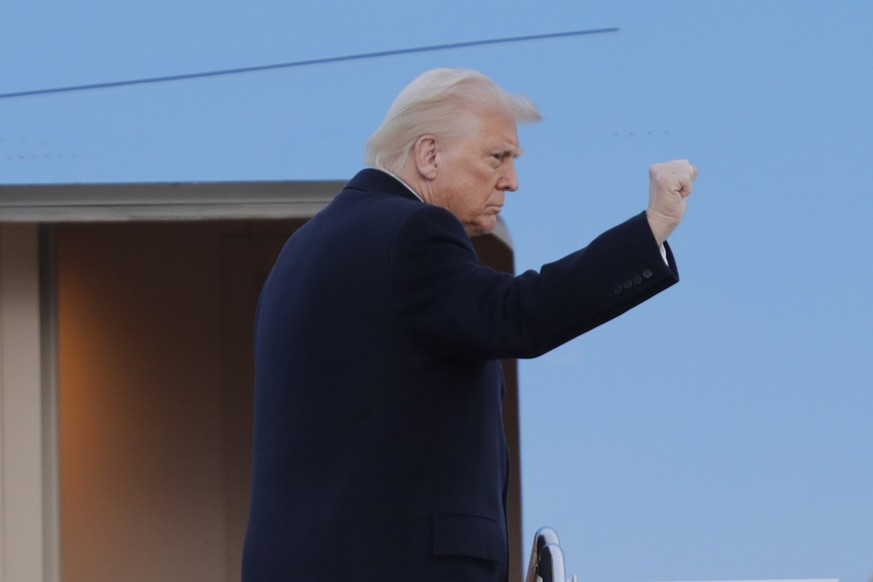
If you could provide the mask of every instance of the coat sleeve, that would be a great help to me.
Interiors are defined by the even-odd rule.
[[[428,349],[450,357],[485,359],[538,356],[614,318],[677,282],[678,276],[669,247],[667,251],[669,266],[665,264],[643,213],[603,233],[586,247],[559,260],[545,265],[537,272],[531,270],[515,276],[499,272],[482,265],[461,225],[448,211],[431,206],[423,206],[400,225],[393,240],[391,258],[393,301],[405,326],[413,337]]]

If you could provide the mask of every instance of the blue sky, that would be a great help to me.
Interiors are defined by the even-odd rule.
[[[361,168],[364,140],[380,121],[395,94],[418,73],[438,65],[479,68],[513,92],[526,94],[539,105],[545,121],[519,130],[525,153],[519,164],[520,191],[509,196],[503,215],[513,236],[518,271],[536,267],[584,245],[601,231],[645,209],[649,163],[687,157],[701,170],[685,221],[671,239],[683,282],[634,311],[539,359],[521,363],[525,547],[538,525],[551,524],[562,534],[570,573],[598,582],[818,577],[864,582],[873,570],[873,311],[873,235],[868,224],[873,211],[873,74],[873,4],[867,2],[758,0],[563,2],[273,2],[246,3],[86,1],[53,6],[18,0],[5,0],[0,10],[0,93],[239,67],[492,38],[610,27],[618,33],[418,54],[190,81],[0,100],[0,183],[214,180],[345,179]]]

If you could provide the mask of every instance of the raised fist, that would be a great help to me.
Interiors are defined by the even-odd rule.
[[[697,174],[697,168],[686,160],[677,160],[668,162],[652,164],[649,171],[650,181],[649,204],[646,212],[649,224],[659,245],[664,243],[682,219],[686,208],[686,198],[691,194]]]

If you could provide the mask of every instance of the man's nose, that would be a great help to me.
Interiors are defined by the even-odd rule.
[[[518,188],[518,181],[516,172],[514,167],[514,163],[510,161],[507,169],[501,177],[497,187],[501,190],[515,192]]]

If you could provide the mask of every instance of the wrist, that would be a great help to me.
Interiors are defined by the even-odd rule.
[[[665,243],[672,231],[672,229],[665,225],[663,219],[661,219],[652,211],[647,209],[646,212],[647,221],[657,244],[662,245]]]

